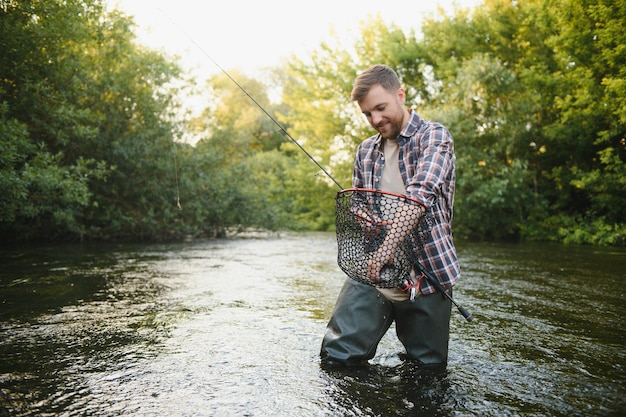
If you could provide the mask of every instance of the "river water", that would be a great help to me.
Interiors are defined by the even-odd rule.
[[[513,244],[457,243],[464,274],[455,291],[455,299],[476,316],[470,324],[455,310],[451,322],[450,357],[446,369],[424,371],[401,361],[402,347],[391,328],[368,367],[345,370],[321,370],[318,355],[322,335],[344,278],[336,263],[336,244],[333,233],[284,234],[176,244],[150,245],[73,245],[13,247],[0,249],[0,416],[558,416],[626,416],[626,360],[624,282],[626,267],[626,249],[581,247],[540,244]]]

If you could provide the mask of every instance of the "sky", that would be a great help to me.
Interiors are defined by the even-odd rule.
[[[324,41],[331,40],[331,30],[340,37],[341,44],[351,48],[359,31],[360,23],[379,13],[385,23],[397,25],[406,30],[417,29],[424,17],[435,12],[438,6],[449,12],[455,5],[466,8],[478,5],[482,0],[235,0],[106,0],[110,8],[114,7],[134,17],[139,42],[155,49],[180,56],[182,66],[204,79],[223,68],[227,71],[237,68],[252,77],[259,76],[265,68],[276,66],[293,54],[305,58]]]

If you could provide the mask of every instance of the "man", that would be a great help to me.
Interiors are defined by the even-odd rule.
[[[355,80],[351,96],[378,134],[363,141],[356,151],[353,176],[353,187],[379,190],[404,195],[419,202],[425,208],[420,215],[410,214],[412,224],[418,224],[419,216],[429,212],[433,219],[430,233],[425,242],[420,263],[437,277],[442,286],[450,291],[459,278],[460,272],[451,230],[455,181],[455,159],[452,136],[444,126],[420,118],[417,113],[405,106],[405,92],[395,71],[384,65],[374,65],[363,72]],[[342,288],[323,340],[320,354],[322,365],[358,365],[374,357],[378,344],[395,319],[397,337],[406,348],[406,358],[424,365],[447,364],[451,302],[425,280],[416,282],[418,296],[411,300],[405,288],[382,289],[348,278]],[[388,249],[399,242],[389,242],[388,238],[370,260],[367,268],[368,282],[377,282],[380,278],[380,271],[385,265],[393,262],[393,249]]]

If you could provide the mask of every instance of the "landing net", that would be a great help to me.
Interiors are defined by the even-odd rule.
[[[336,197],[336,232],[338,244],[338,265],[351,279],[380,288],[392,288],[405,285],[422,251],[425,238],[430,232],[431,218],[424,214],[425,210],[420,203],[405,196],[368,189],[346,189],[339,192]],[[368,265],[382,257],[391,261],[382,268],[379,279],[368,278]],[[389,253],[393,245],[387,244],[393,241],[399,242],[393,254]]]

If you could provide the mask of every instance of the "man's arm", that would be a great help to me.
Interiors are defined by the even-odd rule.
[[[399,208],[396,212],[392,223],[386,235],[384,240],[377,250],[373,252],[371,257],[368,261],[368,268],[367,275],[370,280],[374,282],[380,281],[380,271],[385,265],[394,263],[394,257],[399,245],[406,239],[418,224],[425,211],[425,207],[421,205],[402,201]]]

